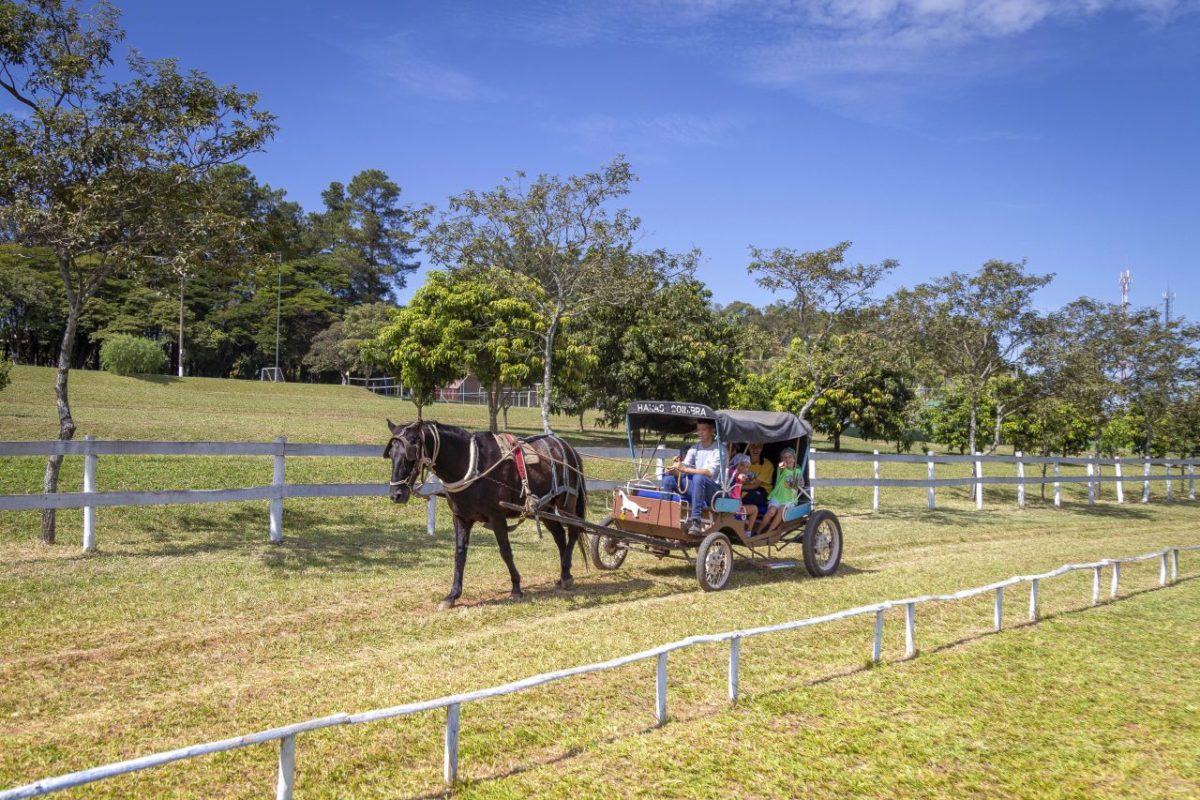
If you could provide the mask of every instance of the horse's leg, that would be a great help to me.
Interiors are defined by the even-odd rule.
[[[456,539],[455,564],[452,585],[450,592],[438,606],[438,610],[446,610],[453,607],[462,593],[462,584],[469,544],[470,534],[473,523],[455,515],[454,520]]]
[[[506,517],[497,514],[491,518],[491,527],[495,533],[500,553],[509,571],[512,587],[510,595],[513,600],[520,600],[523,596],[520,584],[521,579],[514,561]]]
[[[562,524],[556,521],[546,520],[545,524],[555,542],[560,554],[560,578],[557,584],[561,589],[570,589],[573,583],[571,572],[572,552],[567,543],[567,537]]]

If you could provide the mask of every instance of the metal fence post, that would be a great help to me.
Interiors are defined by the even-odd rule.
[[[906,619],[905,621],[906,629],[905,657],[912,657],[916,654],[915,641],[915,603],[905,603],[906,611]]]
[[[1148,503],[1150,498],[1150,483],[1148,479],[1151,473],[1150,456],[1144,456],[1144,465],[1143,474],[1144,478],[1143,485],[1143,490],[1142,503]]]
[[[278,543],[282,542],[283,524],[283,491],[285,471],[284,460],[286,437],[277,437],[275,441],[276,445],[276,453],[274,457],[273,486],[276,492],[270,502],[270,524],[269,537],[271,543]]]
[[[878,459],[879,451],[875,449],[874,454],[876,458],[873,462],[873,478],[875,483],[873,489],[873,512],[878,512],[880,499],[880,488],[879,484],[880,476],[880,463]]]
[[[1061,506],[1061,484],[1059,480],[1060,474],[1060,463],[1056,460],[1053,465],[1054,485],[1054,504],[1056,508]]]
[[[872,655],[872,662],[878,664],[881,659],[882,649],[882,643],[884,620],[884,610],[880,609],[876,611]]]
[[[667,720],[667,653],[663,652],[657,655],[656,684],[656,721],[659,726],[664,725]]]
[[[729,668],[728,693],[729,703],[736,703],[738,697],[739,685],[740,645],[741,640],[740,637],[732,637],[730,641]]]
[[[295,735],[285,736],[280,741],[280,748],[278,760],[278,773],[276,795],[276,800],[292,800],[294,784],[295,756]]]
[[[1093,480],[1095,471],[1095,465],[1089,455],[1086,470],[1088,478],[1087,487],[1088,505],[1095,505],[1096,499],[1095,484]]]
[[[996,587],[995,593],[994,612],[994,630],[999,633],[1002,630],[1003,622],[1003,600],[1004,586]]]
[[[982,510],[984,503],[983,497],[982,466],[982,462],[976,459],[975,464],[975,476],[977,479],[975,486],[976,491],[975,496],[977,510]],[[977,450],[975,454],[977,457],[983,454]]]
[[[1116,480],[1115,484],[1117,500],[1118,504],[1124,504],[1124,495],[1122,475],[1122,466],[1121,459],[1118,457],[1115,461],[1114,467]]]
[[[444,782],[448,785],[452,785],[457,781],[458,769],[458,752],[460,721],[461,704],[454,703],[446,706],[447,712],[444,739],[444,755],[443,774]]]
[[[935,479],[935,462],[933,461],[934,451],[930,450],[926,453],[930,459],[927,463],[927,469],[929,484],[927,498],[927,506],[929,510],[935,510],[936,506],[936,489],[933,482]]]
[[[1039,579],[1035,578],[1031,580],[1029,606],[1029,618],[1030,622],[1036,622],[1038,619],[1038,609]]]
[[[85,445],[85,453],[83,479],[83,493],[94,493],[98,457],[95,452],[94,436],[89,434],[84,437]],[[85,506],[83,510],[83,540],[82,544],[83,552],[88,553],[93,552],[96,548],[95,525],[95,507]]]
[[[1112,570],[1110,590],[1110,598],[1116,598],[1119,590],[1120,570],[1120,561],[1115,561],[1112,565]]]
[[[1022,509],[1026,507],[1026,494],[1024,465],[1021,451],[1015,451],[1018,483],[1017,490],[1017,497],[1018,507]]]

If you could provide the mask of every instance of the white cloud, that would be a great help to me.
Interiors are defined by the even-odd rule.
[[[742,125],[742,119],[733,115],[703,115],[671,112],[644,117],[622,117],[606,114],[590,114],[565,125],[563,132],[587,145],[632,152],[660,148],[665,145],[678,146],[708,146],[719,145],[728,140],[729,135]]]
[[[406,35],[396,34],[365,48],[361,53],[373,73],[390,81],[406,94],[437,100],[460,102],[496,99],[496,93],[475,78],[459,70],[445,66],[426,56],[410,44]]]

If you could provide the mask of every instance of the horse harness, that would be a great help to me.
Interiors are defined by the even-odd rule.
[[[452,494],[462,492],[509,460],[514,461],[522,486],[524,509],[517,523],[564,495],[573,498],[578,495],[578,488],[570,479],[568,470],[580,471],[568,463],[566,444],[557,436],[545,434],[525,439],[506,434],[493,434],[501,454],[495,463],[480,473],[478,467],[478,441],[475,433],[470,436],[468,468],[462,479],[455,481],[442,481],[443,490]],[[440,434],[436,425],[422,426],[420,428],[420,448],[417,462],[404,481],[389,481],[392,487],[407,483],[413,492],[416,475],[420,474],[420,482],[424,484],[427,470],[432,472],[440,451]],[[542,458],[532,443],[539,440],[545,441],[549,455],[551,486],[547,493],[539,497],[534,495],[529,483],[527,465],[539,463]],[[425,430],[431,431],[433,440],[430,453],[426,450]]]

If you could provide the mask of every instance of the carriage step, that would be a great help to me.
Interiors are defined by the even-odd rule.
[[[789,569],[796,568],[800,565],[797,561],[791,560],[766,560],[759,563],[771,569]]]

